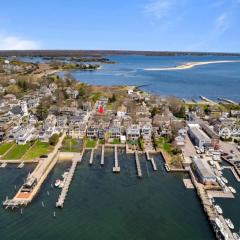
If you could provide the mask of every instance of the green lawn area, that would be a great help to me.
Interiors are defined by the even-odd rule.
[[[121,144],[120,139],[112,139],[114,140],[109,143],[114,144],[120,144],[120,142]]]
[[[52,146],[48,143],[43,142],[39,141],[37,141],[26,153],[23,157],[24,160],[30,160],[40,157],[42,155],[46,155],[52,151],[53,151],[53,146]]]
[[[86,144],[86,148],[95,148],[96,146],[97,141],[92,139],[87,139]]]
[[[4,155],[14,144],[15,143],[4,143],[0,145],[0,155]]]
[[[7,160],[17,160],[22,158],[22,157],[31,146],[31,143],[28,143],[24,145],[18,145],[16,144],[3,158]]]
[[[159,137],[158,139],[155,139],[155,143],[157,147],[157,148],[161,148],[163,149],[170,154],[172,153],[172,149],[171,145],[168,140],[169,139],[167,139],[163,137]]]
[[[65,137],[64,142],[63,140],[63,145],[61,149],[61,151],[66,152],[81,152],[82,150],[82,144],[83,146],[82,140],[77,139],[73,139],[69,137]]]

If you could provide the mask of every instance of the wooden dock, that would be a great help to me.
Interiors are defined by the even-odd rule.
[[[208,193],[209,197],[214,198],[234,198],[234,194],[229,190],[230,191],[221,191],[207,190],[207,195]]]
[[[139,158],[137,151],[135,151],[135,161],[137,170],[137,174],[139,178],[142,178],[142,172],[140,163]]]
[[[94,149],[92,149],[91,152],[89,163],[91,166],[93,163],[93,159],[94,153]]]
[[[149,152],[147,150],[146,152],[146,156],[147,160],[151,162],[152,166],[154,171],[157,171],[157,168],[154,158],[152,158],[149,156]]]
[[[103,167],[104,163],[104,155],[105,147],[106,146],[102,145],[101,158],[101,163],[100,163]]]
[[[74,157],[72,161],[72,165],[71,166],[68,174],[64,183],[64,185],[62,189],[61,193],[56,204],[56,207],[63,208],[66,197],[70,186],[70,184],[73,178],[76,167],[78,162],[81,162],[83,154],[83,153],[79,155]]]
[[[113,172],[115,173],[119,173],[120,172],[120,168],[118,158],[117,150],[117,146],[115,144],[114,149],[114,163]]]

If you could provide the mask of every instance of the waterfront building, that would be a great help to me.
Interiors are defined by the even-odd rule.
[[[201,183],[206,184],[216,184],[217,179],[209,165],[205,159],[199,158],[195,156],[196,157],[193,157],[192,161],[194,172]]]
[[[129,140],[137,140],[140,136],[140,129],[138,125],[132,125],[132,126],[128,128],[126,132],[127,138]]]
[[[188,133],[190,137],[194,144],[200,148],[207,148],[211,146],[211,139],[200,129],[200,125],[198,124],[188,124]]]

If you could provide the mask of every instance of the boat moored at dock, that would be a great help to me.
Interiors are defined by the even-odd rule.
[[[231,192],[235,194],[236,192],[236,190],[232,187],[230,186],[228,187]]]
[[[230,229],[234,229],[234,226],[232,222],[229,218],[226,218],[225,221]]]
[[[223,214],[223,210],[222,209],[219,205],[216,205],[214,206],[216,210],[218,213],[219,214]]]

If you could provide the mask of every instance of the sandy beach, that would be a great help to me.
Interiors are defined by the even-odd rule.
[[[191,62],[181,65],[174,67],[155,68],[151,68],[143,69],[146,71],[161,71],[178,70],[183,70],[190,69],[197,66],[203,65],[214,64],[227,63],[240,62],[240,60],[224,60],[220,61],[215,61],[199,62]]]

